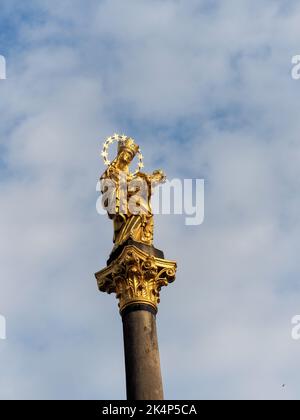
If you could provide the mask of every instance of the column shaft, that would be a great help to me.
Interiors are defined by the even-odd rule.
[[[126,376],[127,400],[163,400],[163,389],[161,373],[158,343],[156,325],[156,317],[152,310],[137,310],[133,307],[129,307],[122,313],[124,341]]]

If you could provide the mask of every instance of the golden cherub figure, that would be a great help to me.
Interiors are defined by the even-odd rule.
[[[162,170],[156,170],[151,174],[147,174],[140,171],[143,166],[142,161],[142,156],[139,147],[132,138],[124,136],[114,135],[106,140],[102,154],[108,167],[101,177],[101,191],[103,195],[103,204],[109,216],[113,221],[114,227],[114,236],[113,240],[115,245],[113,251],[119,246],[123,244],[130,239],[134,241],[148,245],[153,245],[153,231],[154,225],[151,204],[151,197],[154,187],[164,182],[166,178]],[[111,162],[108,161],[107,156],[108,147],[114,140],[118,140],[118,149],[116,158]],[[139,169],[133,173],[130,172],[130,165],[137,154],[139,155]]]

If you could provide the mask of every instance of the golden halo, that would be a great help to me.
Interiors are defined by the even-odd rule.
[[[112,163],[111,162],[108,157],[108,155],[109,147],[115,142],[122,142],[130,137],[124,135],[114,134],[114,135],[107,137],[103,145],[101,156],[103,159],[105,165],[108,166]],[[133,171],[133,175],[137,174],[144,166],[143,160],[143,156],[140,150],[140,148],[137,153],[138,161],[138,167],[134,173]]]

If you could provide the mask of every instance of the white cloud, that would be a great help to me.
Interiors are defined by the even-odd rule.
[[[199,227],[186,227],[181,217],[157,217],[156,244],[170,258],[177,258],[179,267],[177,282],[163,290],[158,320],[162,362],[167,398],[298,398],[299,343],[291,340],[290,319],[299,309],[298,263],[299,211],[299,153],[298,83],[291,79],[291,57],[299,52],[299,5],[294,2],[260,1],[221,1],[210,7],[208,1],[90,1],[87,7],[81,2],[32,0],[25,17],[20,17],[25,7],[14,1],[3,1],[3,15],[14,27],[15,42],[8,52],[8,79],[0,84],[1,209],[0,274],[0,312],[6,316],[9,338],[0,344],[0,398],[125,398],[121,322],[114,297],[98,294],[92,273],[103,267],[111,248],[112,228],[108,219],[96,213],[95,183],[103,168],[98,155],[103,137],[115,131],[123,131],[135,137],[141,144],[149,171],[162,165],[171,177],[204,177],[206,181],[205,222]]]

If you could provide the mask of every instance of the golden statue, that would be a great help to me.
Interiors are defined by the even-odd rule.
[[[114,226],[114,247],[107,263],[107,267],[95,274],[100,292],[115,293],[118,300],[121,314],[128,306],[137,305],[146,305],[156,312],[160,297],[161,286],[166,286],[175,280],[177,262],[164,259],[164,253],[153,246],[153,214],[151,206],[151,197],[154,187],[164,182],[166,178],[162,170],[157,170],[150,174],[142,173],[143,163],[143,157],[139,147],[132,138],[116,134],[106,139],[101,154],[107,167],[100,179],[101,183],[101,191],[103,195],[103,204]],[[118,142],[117,156],[111,163],[108,158],[108,148],[114,141]],[[136,155],[138,159],[138,169],[134,172],[130,172],[130,166]]]
[[[126,242],[130,239],[134,241],[148,245],[153,245],[153,215],[151,205],[151,197],[154,187],[165,181],[165,174],[160,170],[156,170],[151,174],[147,174],[140,171],[143,166],[141,153],[139,147],[132,138],[116,135],[109,138],[106,142],[107,146],[102,153],[108,168],[101,177],[101,191],[104,195],[104,207],[107,209],[108,215],[113,221],[114,225],[114,250],[119,246]],[[118,149],[116,158],[111,163],[107,159],[107,152],[108,146],[113,140],[118,140]],[[139,165],[138,170],[133,173],[130,172],[130,165],[137,154],[139,155]]]

